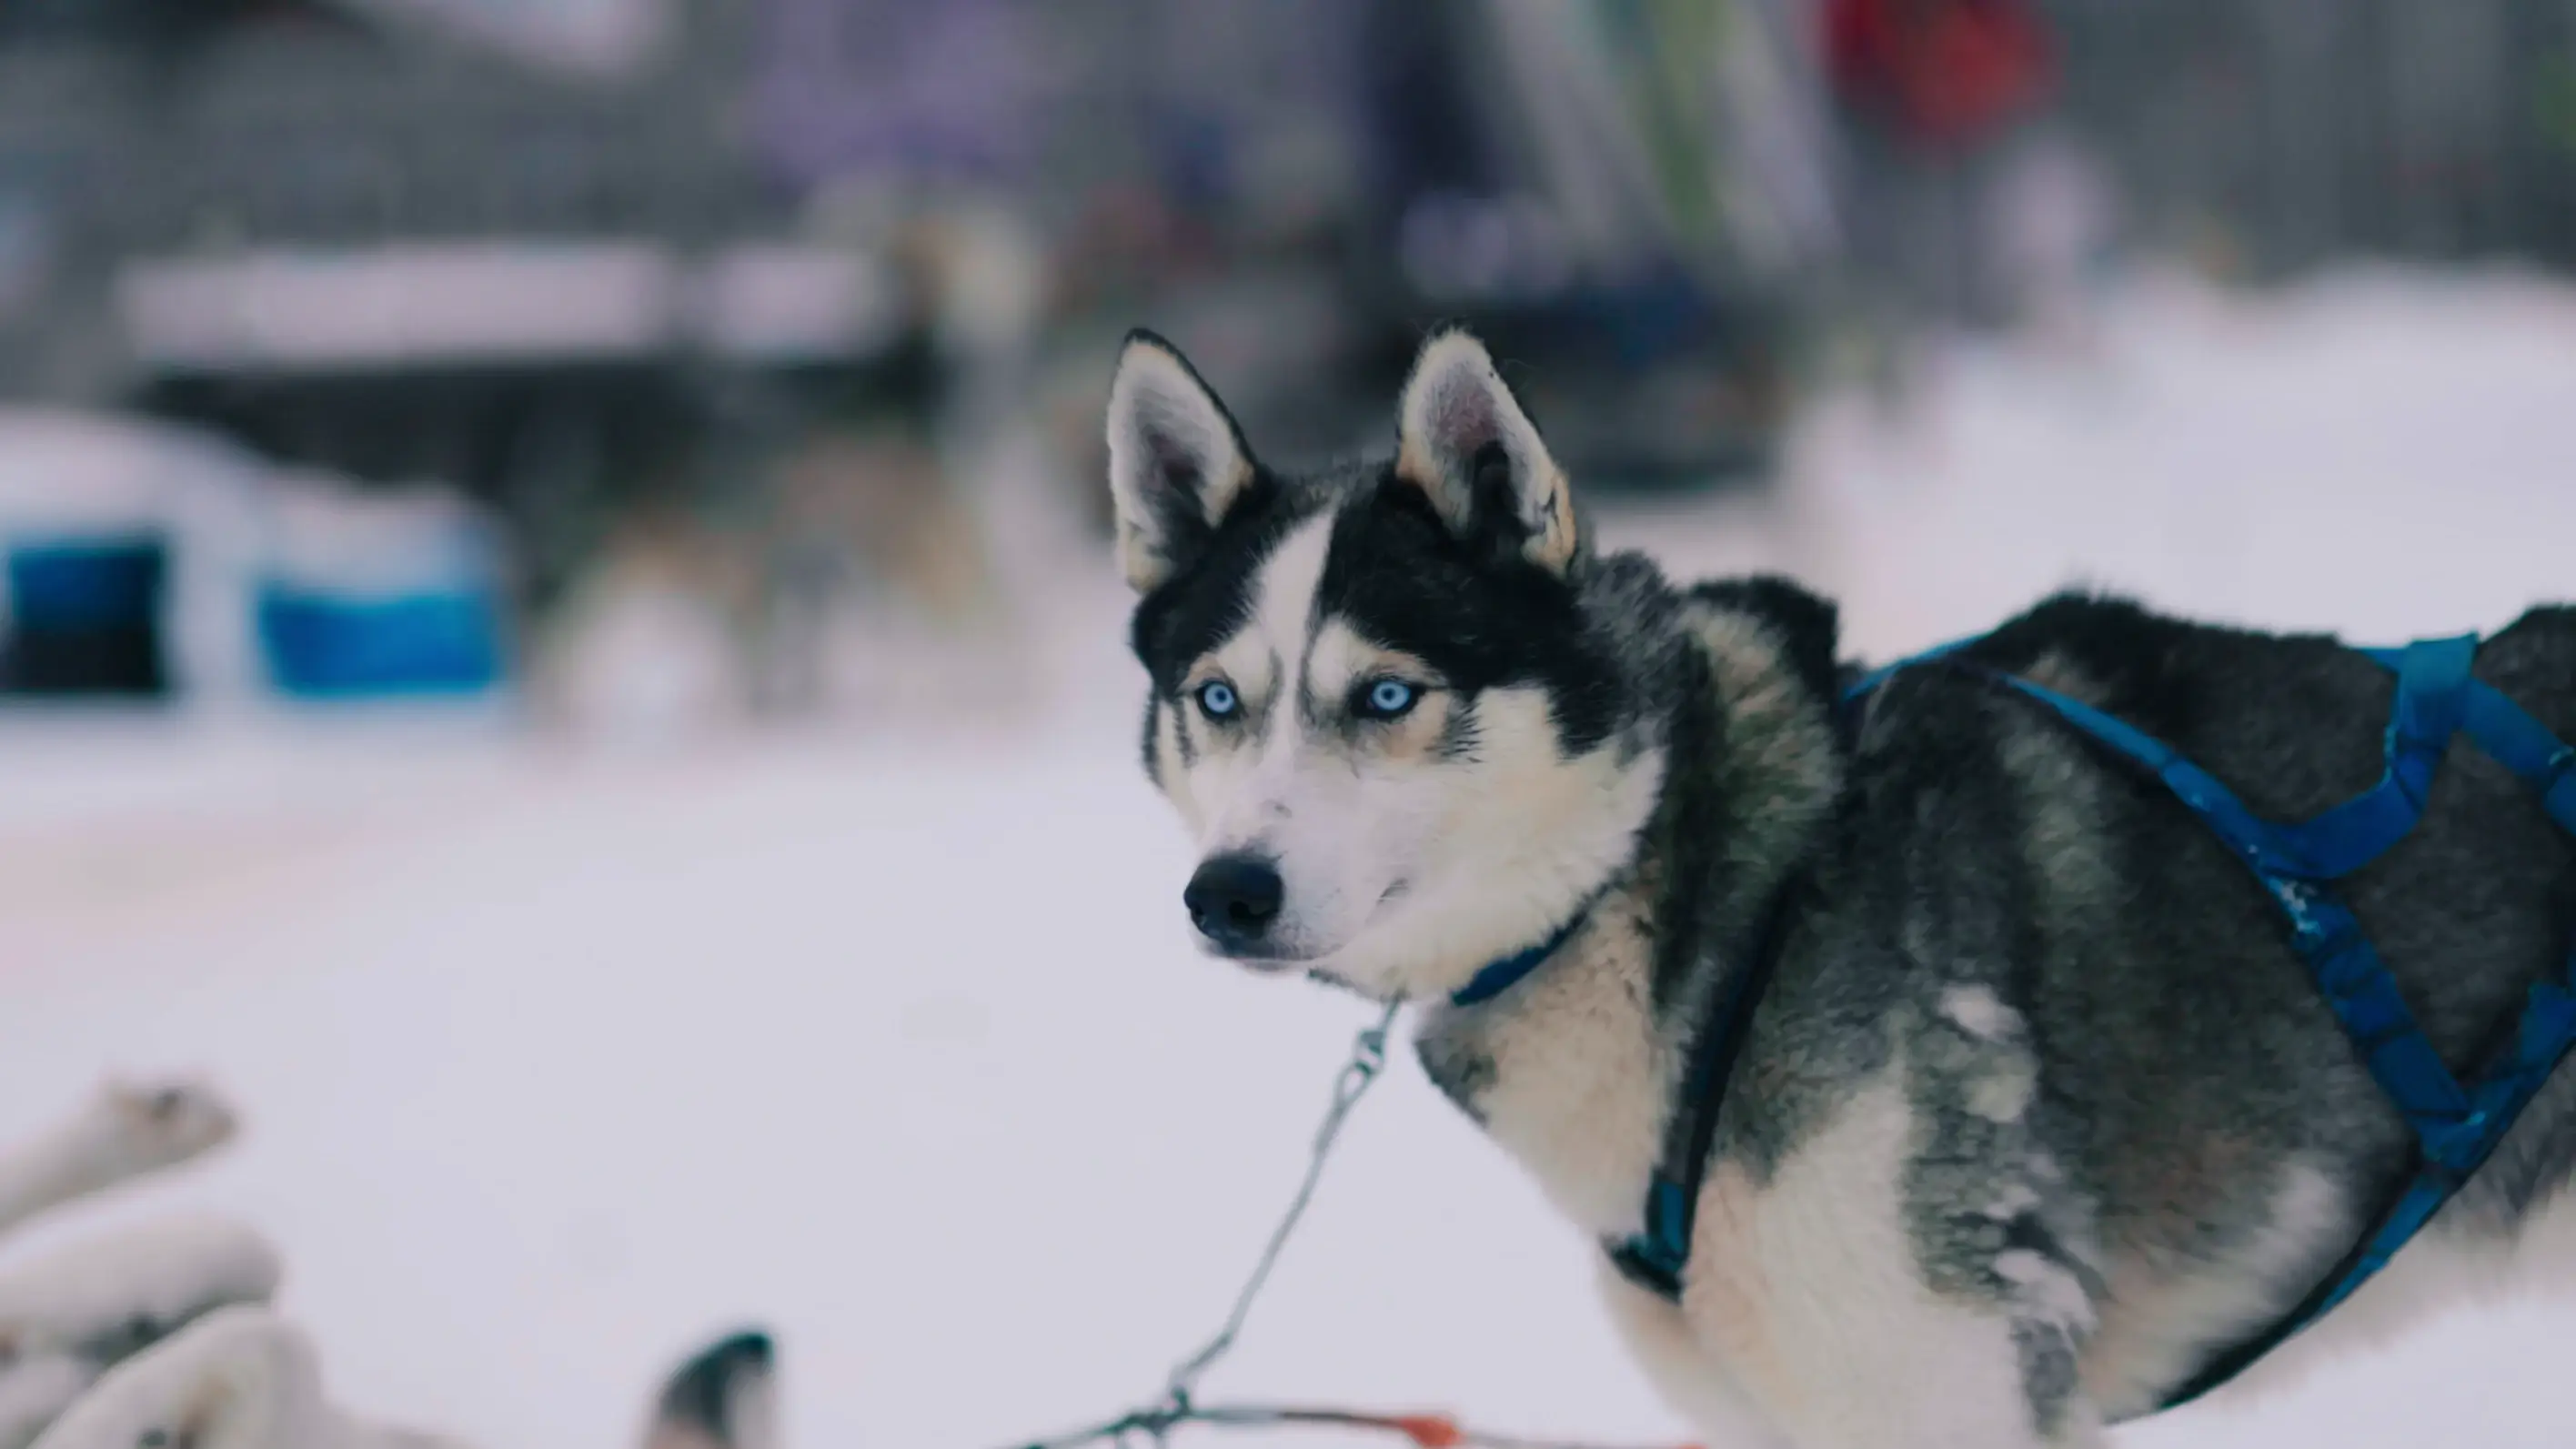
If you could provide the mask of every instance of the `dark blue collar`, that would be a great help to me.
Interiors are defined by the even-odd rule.
[[[1535,945],[1485,966],[1467,983],[1450,996],[1452,1006],[1467,1007],[1489,1001],[1517,985],[1552,957],[1587,922],[1590,906],[1588,902],[1546,939]]]

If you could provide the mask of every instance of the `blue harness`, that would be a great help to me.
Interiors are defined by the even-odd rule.
[[[2563,978],[2532,987],[2510,1050],[2473,1086],[2455,1080],[2409,1010],[2390,971],[2330,883],[2367,866],[2408,834],[2422,816],[2431,781],[2454,735],[2461,733],[2533,788],[2555,824],[2576,835],[2576,747],[2560,740],[2504,694],[2470,676],[2478,641],[2473,635],[2361,652],[2397,675],[2395,706],[2385,738],[2386,773],[2375,787],[2302,823],[2269,822],[2254,815],[2219,781],[2160,741],[2103,711],[2015,676],[1952,657],[1968,640],[1880,668],[1845,689],[1840,706],[1847,731],[1867,697],[1897,671],[1937,661],[2033,699],[2109,751],[2158,779],[2238,856],[2285,914],[2298,952],[2363,1061],[2416,1136],[2416,1161],[2408,1181],[2355,1249],[2275,1326],[2212,1360],[2164,1402],[2167,1409],[2202,1397],[2335,1307],[2381,1270],[2479,1168],[2576,1041],[2576,948]],[[1637,1236],[1608,1247],[1614,1262],[1635,1284],[1677,1301],[1719,1109],[1753,1011],[1777,963],[1789,888],[1776,892],[1754,952],[1694,1044]],[[1470,989],[1488,997],[1544,960],[1554,942],[1488,969]]]

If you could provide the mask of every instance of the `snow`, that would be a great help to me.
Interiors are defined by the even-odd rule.
[[[1001,1445],[1126,1408],[1212,1327],[1287,1194],[1362,1005],[1294,984],[1253,982],[1196,957],[1176,903],[1185,847],[1131,761],[1134,688],[1107,563],[1088,562],[1045,602],[1058,706],[1024,728],[945,739],[734,734],[650,751],[601,751],[472,720],[337,718],[252,728],[81,716],[0,721],[0,1137],[33,1131],[78,1101],[101,1070],[205,1066],[239,1097],[248,1132],[221,1161],[112,1205],[139,1214],[181,1203],[241,1213],[284,1246],[288,1308],[316,1333],[338,1398],[504,1449],[599,1449],[632,1442],[650,1385],[682,1351],[744,1319],[779,1331],[791,1446]],[[2576,295],[2524,278],[2356,273],[2266,302],[2224,301],[2151,279],[2116,296],[2086,352],[1952,346],[1899,426],[1852,398],[1813,411],[1777,493],[1612,512],[1604,530],[1690,568],[1786,567],[1844,596],[1854,643],[1875,657],[1979,627],[2052,585],[2090,577],[2195,613],[2379,639],[2503,623],[2528,599],[2569,594],[2576,507]],[[1397,1054],[1214,1395],[1455,1409],[1495,1428],[1644,1441],[1676,1435],[1590,1303],[1592,1253]],[[2576,1313],[2528,1307],[2456,1320],[2248,1414],[2198,1409],[2123,1436],[2139,1449],[2297,1442],[2558,1444],[2557,1372]]]

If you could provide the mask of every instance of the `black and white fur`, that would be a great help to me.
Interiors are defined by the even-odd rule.
[[[1848,746],[1830,717],[1844,662],[1831,604],[1777,578],[1676,587],[1643,555],[1592,553],[1564,475],[1480,344],[1455,331],[1429,341],[1400,400],[1394,457],[1295,477],[1262,466],[1216,397],[1166,342],[1138,333],[1126,346],[1107,421],[1121,566],[1138,593],[1132,644],[1150,676],[1144,763],[1197,840],[1201,863],[1184,900],[1216,953],[1425,1004],[1417,1047],[1431,1078],[1532,1173],[1588,1243],[1635,1233],[1687,1035],[1744,960],[1770,894],[1793,889],[1784,950],[1727,1098],[1678,1307],[1602,1273],[1614,1318],[1661,1390],[1717,1443],[1825,1448],[2090,1445],[2291,1307],[2349,1248],[2408,1163],[2408,1133],[2354,1056],[2261,890],[2194,817],[2033,706],[1951,671],[1910,671],[1876,693]],[[1970,657],[2116,712],[2180,748],[2273,818],[2301,819],[2376,780],[2391,677],[2335,643],[2186,624],[2111,598],[2051,598],[1973,647]],[[2347,892],[2453,1069],[2469,1072],[2576,940],[2576,850],[2517,781],[2463,742],[2443,768],[2422,826]],[[2485,1292],[2569,1287],[2576,1272],[2576,1073],[2560,1072],[2478,1177],[2391,1270],[2240,1383],[2277,1382],[2302,1361]],[[2576,737],[2576,609],[2536,609],[2482,647],[2476,669],[2563,737]],[[1488,1004],[1446,1004],[1479,969],[1582,921],[1540,972]]]
[[[762,1330],[744,1330],[724,1337],[692,1357],[674,1373],[656,1403],[644,1449],[776,1449],[775,1354],[772,1338]]]
[[[266,1301],[277,1286],[280,1264],[266,1241],[243,1224],[217,1217],[185,1213],[127,1224],[0,1265],[0,1449],[22,1449],[117,1363],[222,1306]],[[0,1151],[0,1234],[132,1181],[165,1172],[228,1143],[238,1128],[231,1106],[203,1082],[182,1079],[150,1084],[110,1082],[50,1131]]]
[[[262,1302],[218,1307],[109,1370],[55,1416],[34,1443],[34,1449],[464,1449],[455,1442],[437,1435],[372,1422],[343,1412],[327,1395],[314,1346],[303,1330]],[[767,1336],[755,1332],[732,1334],[687,1360],[658,1395],[644,1432],[644,1449],[776,1449],[773,1360]]]

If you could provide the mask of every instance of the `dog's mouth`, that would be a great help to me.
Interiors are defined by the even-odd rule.
[[[1382,918],[1387,908],[1402,901],[1410,894],[1410,882],[1399,878],[1382,892],[1361,932],[1328,948],[1316,949],[1268,950],[1232,948],[1202,936],[1199,941],[1204,954],[1230,963],[1254,974],[1267,977],[1302,973],[1313,979],[1341,987],[1351,984],[1324,967],[1351,945],[1353,939]]]
[[[1283,975],[1305,970],[1311,962],[1322,959],[1320,955],[1298,954],[1256,954],[1227,949],[1212,942],[1202,942],[1202,948],[1207,955],[1222,960],[1258,975],[1269,976]]]
[[[1337,951],[1302,953],[1293,956],[1240,954],[1225,950],[1212,942],[1202,941],[1202,949],[1208,957],[1228,963],[1265,980],[1299,977],[1318,985],[1354,994],[1371,1001],[1384,1001],[1381,994],[1341,974],[1330,965],[1341,953]]]
[[[1389,908],[1402,903],[1411,893],[1410,881],[1400,878],[1384,888],[1360,928],[1330,946],[1318,947],[1301,942],[1283,948],[1271,942],[1232,946],[1202,934],[1197,939],[1203,956],[1228,963],[1256,975],[1268,977],[1302,974],[1332,985],[1351,987],[1351,983],[1330,971],[1329,964],[1384,918]]]

